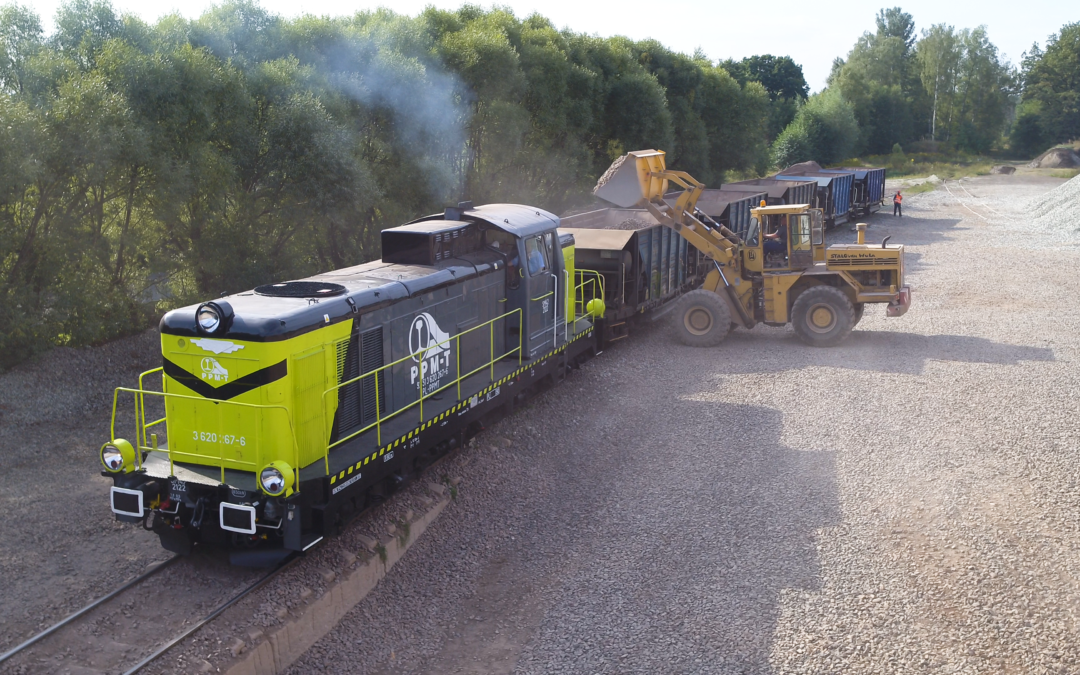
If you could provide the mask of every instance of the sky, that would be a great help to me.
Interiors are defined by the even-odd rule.
[[[875,3],[844,0],[816,3],[775,0],[768,2],[732,2],[700,0],[661,3],[638,0],[600,1],[563,0],[499,0],[498,5],[511,8],[522,19],[535,12],[544,15],[558,27],[601,36],[622,35],[635,39],[653,38],[672,49],[691,55],[698,47],[714,61],[766,53],[790,56],[803,70],[812,91],[823,89],[834,57],[846,55],[862,32],[874,30],[877,10],[897,4],[914,17],[917,33],[935,23],[945,23],[960,29],[986,25],[990,39],[1010,63],[1018,64],[1022,54],[1036,41],[1043,47],[1048,36],[1057,32],[1064,24],[1080,21],[1080,1],[1067,0],[912,0]],[[261,5],[270,12],[288,17],[307,14],[338,16],[383,6],[413,16],[429,5],[452,10],[464,4],[461,0],[404,0],[363,2],[339,0],[261,0]],[[133,13],[150,22],[175,11],[194,19],[214,3],[210,0],[157,0],[111,0],[120,13]],[[32,7],[51,30],[51,20],[62,0],[22,0],[18,3]],[[473,0],[472,4],[489,6],[491,2]]]

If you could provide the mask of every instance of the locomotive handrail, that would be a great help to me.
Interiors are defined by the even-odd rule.
[[[604,277],[599,271],[580,268],[576,270],[576,274],[581,283],[575,286],[575,312],[574,327],[576,332],[578,322],[587,319],[588,315],[585,291],[586,285],[592,289],[589,299],[598,298],[605,300]],[[599,295],[594,291],[599,287]]]
[[[325,397],[329,393],[359,382],[368,377],[375,376],[376,420],[371,423],[332,443],[328,443],[324,455],[324,460],[329,475],[328,460],[330,450],[373,428],[377,430],[377,444],[382,446],[381,433],[381,424],[415,406],[419,406],[420,422],[424,422],[423,403],[425,399],[456,385],[457,389],[457,400],[461,401],[461,381],[485,369],[490,369],[490,380],[494,382],[494,363],[517,352],[521,365],[523,349],[522,334],[519,330],[519,346],[496,357],[494,351],[494,323],[517,314],[520,322],[522,311],[520,307],[438,342],[383,366],[346,381],[339,383],[323,392],[323,403],[324,419],[329,410]],[[389,414],[384,418],[380,409],[379,382],[378,374],[411,359],[419,357],[418,362],[422,364],[428,352],[452,341],[456,341],[456,360],[458,376],[451,382],[425,394],[423,390],[424,382],[423,366],[421,365],[417,380],[420,395],[417,400]],[[488,362],[467,373],[461,374],[460,337],[488,326],[489,332],[490,358]]]
[[[299,471],[299,447],[296,439],[295,428],[291,413],[287,406],[276,404],[254,404],[235,401],[207,399],[203,397],[174,393],[152,391],[142,388],[140,376],[140,388],[117,387],[114,391],[113,410],[110,428],[111,439],[116,439],[116,418],[119,392],[133,393],[136,410],[136,440],[137,450],[136,455],[137,467],[141,468],[141,459],[142,451],[158,450],[140,441],[139,427],[140,421],[145,419],[145,411],[140,411],[140,402],[145,395],[160,396],[164,399],[173,398],[213,404],[265,410],[280,409],[284,412],[289,425],[289,432],[294,452],[293,467]],[[225,483],[225,461],[222,442],[216,440],[212,441],[220,448],[218,457],[194,453],[183,453],[192,457],[209,460],[217,460],[221,474],[221,482]],[[255,447],[256,461],[252,462],[244,460],[229,460],[235,464],[252,467],[255,472],[262,466],[263,447],[256,436]],[[170,475],[173,475],[173,449],[168,446],[165,450],[169,457]],[[218,407],[218,428],[221,428],[221,412],[222,408]],[[147,429],[163,420],[159,420],[146,426]],[[151,374],[155,371],[148,371],[144,375]],[[142,438],[145,439],[145,427]],[[259,425],[255,426],[258,434]]]
[[[142,445],[147,445],[147,430],[151,427],[155,426],[166,421],[166,416],[147,425],[146,420],[145,397],[140,393],[137,405],[137,413],[140,417],[140,421],[142,432]],[[163,372],[163,366],[140,373],[138,382],[140,391],[145,389],[143,382],[145,377],[159,372]]]

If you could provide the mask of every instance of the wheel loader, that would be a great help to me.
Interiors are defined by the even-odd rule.
[[[694,346],[718,345],[734,327],[752,328],[759,323],[777,327],[790,323],[801,340],[812,346],[825,347],[841,344],[861,318],[866,304],[885,303],[887,317],[902,316],[911,304],[911,289],[904,284],[903,245],[888,245],[888,237],[878,245],[865,243],[865,224],[857,224],[857,243],[824,245],[824,219],[821,210],[804,205],[761,206],[752,210],[752,221],[743,238],[694,208],[705,186],[684,172],[667,170],[663,150],[633,151],[615,161],[593,190],[596,196],[622,208],[644,207],[661,223],[677,232],[707,257],[712,265],[701,288],[687,292],[673,308],[675,329],[683,343]],[[672,184],[683,189],[672,196],[667,193]]]

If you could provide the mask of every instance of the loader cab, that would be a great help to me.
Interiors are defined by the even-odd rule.
[[[774,272],[802,270],[812,266],[818,259],[823,259],[824,249],[824,221],[822,211],[818,209],[809,209],[807,205],[782,205],[778,206],[763,206],[752,210],[752,218],[744,245],[744,260],[747,271]]]

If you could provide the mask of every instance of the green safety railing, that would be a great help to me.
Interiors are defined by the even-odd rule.
[[[586,309],[588,301],[597,298],[602,300],[606,298],[604,287],[605,280],[603,275],[598,271],[586,269],[577,269],[576,273],[577,281],[581,282],[575,285],[575,332],[578,322],[590,318]]]
[[[369,424],[332,443],[327,445],[324,459],[329,473],[328,463],[329,451],[347,441],[374,428],[376,429],[377,444],[382,445],[381,428],[382,424],[414,407],[419,406],[419,422],[424,423],[423,401],[451,387],[457,387],[457,401],[461,401],[461,381],[486,369],[490,369],[490,381],[495,382],[494,366],[496,362],[517,353],[519,366],[522,361],[522,330],[518,331],[518,346],[497,356],[495,354],[495,323],[516,315],[520,322],[523,311],[519,308],[513,310],[395,361],[329,388],[323,394],[324,425],[327,421],[325,417],[329,410],[325,400],[326,395],[370,377],[374,377],[376,408],[376,420]],[[417,377],[419,395],[417,400],[401,408],[391,412],[384,417],[380,409],[379,380],[378,374],[419,356],[420,370]],[[424,393],[424,376],[422,364],[430,351],[455,341],[457,377],[452,381],[430,392]],[[461,338],[486,327],[488,328],[489,338],[490,358],[488,362],[466,373],[461,373]]]
[[[144,384],[145,377],[163,371],[160,367],[140,374],[138,389],[119,387],[114,390],[113,408],[110,429],[111,438],[116,439],[117,412],[120,392],[131,393],[134,399],[136,423],[136,468],[142,469],[142,452],[159,451],[156,434],[149,434],[150,428],[166,422],[166,417],[150,422],[146,422],[146,395],[158,396],[165,400],[188,400],[208,406],[212,404],[217,412],[217,428],[219,432],[224,426],[221,419],[223,411],[231,407],[283,412],[288,423],[293,452],[293,468],[299,470],[299,449],[291,413],[285,405],[270,405],[208,399],[203,397],[160,391],[147,390]],[[184,451],[184,460],[191,458],[218,467],[221,477],[221,482],[225,483],[226,460],[223,449],[231,444],[218,440],[232,436],[222,433],[215,433],[212,440],[199,440],[199,442],[216,444],[219,450],[217,456]],[[260,441],[261,425],[256,423],[254,444],[256,459],[252,461],[229,458],[229,463],[257,471],[263,466],[263,445]],[[172,447],[166,447],[170,468],[170,475],[174,475],[174,460]],[[273,459],[280,459],[280,453],[275,450]],[[243,447],[248,445],[245,439]]]

